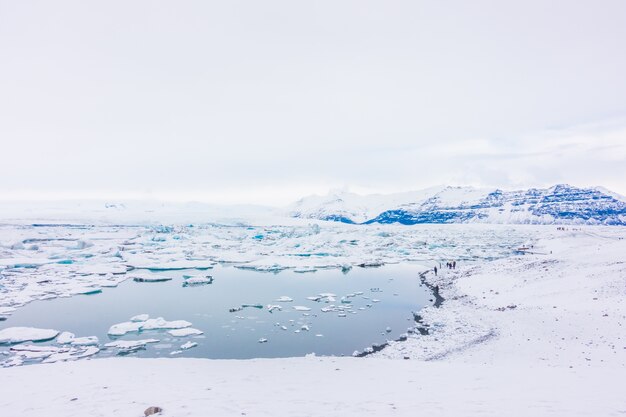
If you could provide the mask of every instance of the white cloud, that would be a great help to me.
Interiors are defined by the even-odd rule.
[[[220,201],[285,202],[304,194],[344,186],[381,191],[396,191],[446,183],[507,186],[543,185],[558,182],[604,185],[624,194],[624,112],[626,108],[626,56],[623,52],[626,35],[626,4],[608,0],[602,7],[586,2],[532,0],[515,4],[497,1],[463,2],[399,1],[392,4],[372,1],[318,2],[267,1],[242,3],[191,1],[180,4],[158,1],[113,2],[4,2],[0,4],[0,116],[0,191],[5,199],[20,196],[129,196]]]

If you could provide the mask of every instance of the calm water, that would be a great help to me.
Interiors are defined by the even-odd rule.
[[[153,283],[124,282],[116,288],[105,288],[101,294],[34,302],[19,309],[4,322],[0,322],[0,327],[27,326],[70,331],[78,336],[99,336],[101,346],[112,340],[106,333],[111,325],[129,320],[134,315],[146,313],[153,317],[163,317],[167,320],[186,320],[205,333],[201,336],[177,338],[172,337],[163,330],[129,334],[115,339],[128,340],[155,338],[161,341],[131,355],[143,357],[168,356],[187,340],[197,342],[198,346],[183,352],[181,357],[227,358],[280,357],[300,356],[313,352],[319,355],[351,355],[354,350],[361,350],[373,344],[396,338],[413,324],[412,313],[431,303],[431,293],[420,284],[417,266],[406,265],[389,265],[379,268],[356,268],[345,274],[338,270],[323,270],[302,274],[286,271],[275,274],[241,270],[231,267],[220,267],[206,271],[165,271],[157,274],[174,277],[172,281]],[[336,312],[323,313],[320,308],[329,307],[329,303],[310,301],[306,297],[323,293],[337,294],[335,305],[341,305],[341,296],[357,292],[364,293],[349,299],[355,314],[349,313],[342,317]],[[183,274],[194,275],[212,275],[215,279],[211,285],[182,287]],[[242,304],[262,304],[264,309],[248,308],[232,313],[228,310]],[[268,304],[280,304],[284,310],[271,313],[264,307]],[[101,352],[99,356],[115,355],[118,349],[108,349]],[[290,296],[294,302],[275,302],[279,296]],[[307,312],[295,311],[292,306],[304,306],[312,308]],[[260,338],[268,338],[268,343],[258,343]],[[311,330],[296,332],[304,325]]]

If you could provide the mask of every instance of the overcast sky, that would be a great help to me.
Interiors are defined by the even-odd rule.
[[[305,195],[345,187],[358,192],[396,192],[443,184],[518,188],[567,182],[578,186],[602,185],[626,195],[626,1],[366,1],[154,1],[0,1],[0,198],[149,198],[219,202],[286,203]]]

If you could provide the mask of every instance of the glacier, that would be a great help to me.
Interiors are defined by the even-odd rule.
[[[496,189],[465,187],[443,187],[427,189],[419,192],[384,195],[361,196],[345,192],[334,193],[324,197],[314,196],[301,199],[289,208],[289,215],[293,217],[315,219],[353,224],[395,224],[410,225],[431,223],[436,224],[461,223],[530,224],[605,225],[626,225],[626,198],[600,187],[590,188],[580,188],[564,184],[560,184],[546,189],[531,188],[527,190],[507,191]]]

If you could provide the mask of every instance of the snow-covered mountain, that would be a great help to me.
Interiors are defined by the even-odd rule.
[[[335,192],[323,197],[317,196],[306,197],[293,204],[289,209],[289,215],[293,217],[317,219],[350,223],[379,223],[383,224],[398,223],[408,225],[427,223],[473,223],[550,224],[587,224],[626,225],[626,198],[599,187],[595,188],[580,188],[562,184],[545,189],[532,189],[515,191],[505,191],[498,189],[463,187],[437,187],[415,192],[386,195],[373,195],[363,196],[346,192]]]

